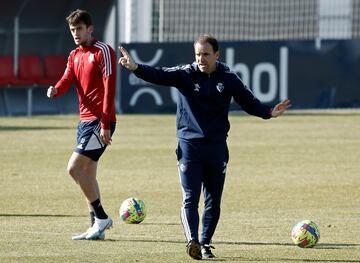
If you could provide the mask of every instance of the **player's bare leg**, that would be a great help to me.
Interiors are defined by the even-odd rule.
[[[93,178],[94,176],[92,173],[86,174],[90,171],[94,173],[96,178],[96,164],[91,170],[89,167],[93,161],[89,158],[83,155],[77,154],[79,153],[74,152],[70,158],[68,165],[68,172],[74,180],[80,187],[82,191],[89,203],[90,203],[99,198],[97,189],[98,187],[94,182]],[[92,169],[95,169],[93,172]]]
[[[112,226],[112,220],[106,214],[101,205],[100,200],[100,192],[98,184],[96,178],[97,164],[98,163],[83,155],[74,152],[70,158],[68,165],[68,171],[71,176],[80,187],[87,200],[90,207],[93,208],[95,215],[94,222],[93,226],[89,228],[86,232],[78,236],[72,238],[76,240],[83,239],[84,234],[86,239],[90,239],[95,240],[104,238],[104,231]]]

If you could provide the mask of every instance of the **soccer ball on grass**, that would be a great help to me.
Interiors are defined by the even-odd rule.
[[[317,226],[313,221],[309,220],[303,220],[299,222],[292,228],[292,230],[291,235],[293,243],[298,246],[302,248],[311,248],[315,246],[319,240],[320,238],[320,234]]]
[[[120,220],[128,224],[138,224],[142,222],[145,218],[146,216],[146,212],[145,205],[144,201],[133,197],[131,197],[122,202],[122,203],[119,210],[119,214]]]

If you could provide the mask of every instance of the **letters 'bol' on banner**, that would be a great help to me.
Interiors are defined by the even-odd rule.
[[[360,80],[360,73],[355,71],[360,68],[360,52],[355,52],[360,44],[360,40],[340,40],[336,41],[323,41],[320,49],[316,49],[314,41],[299,41],[225,42],[220,44],[220,61],[224,62],[241,77],[243,81],[261,101],[270,105],[278,102],[286,98],[291,98],[293,109],[348,107],[360,107],[360,90],[356,87]],[[132,73],[125,70],[121,70],[120,96],[122,113],[155,113],[176,112],[177,90],[172,87],[164,87],[151,84],[139,79]],[[154,66],[177,66],[194,62],[193,43],[153,43],[145,44],[128,44],[123,46],[129,51],[136,62]],[[241,110],[234,102],[230,110]],[[354,70],[343,70],[347,68]]]

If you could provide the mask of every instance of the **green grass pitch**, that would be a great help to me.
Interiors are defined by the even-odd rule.
[[[98,175],[104,208],[114,220],[114,227],[106,233],[106,241],[72,241],[71,236],[85,230],[88,226],[86,205],[79,188],[66,173],[66,165],[74,147],[76,127],[78,116],[62,116],[16,117],[0,118],[0,262],[194,262],[185,252],[185,239],[179,217],[181,194],[176,164],[175,115],[119,115],[117,127],[112,143],[99,162]],[[221,218],[213,240],[216,261],[231,262],[360,262],[360,111],[341,112],[322,114],[287,114],[279,118],[265,121],[255,117],[244,115],[230,115],[231,127],[228,140],[230,159],[222,202]],[[301,219],[310,219],[318,224],[321,236],[318,245],[312,249],[301,249],[292,244],[290,234],[292,226]],[[127,225],[119,221],[118,210],[122,200],[132,196],[143,199],[147,207],[147,218],[140,225]]]

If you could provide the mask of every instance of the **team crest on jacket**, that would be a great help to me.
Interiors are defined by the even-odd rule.
[[[94,61],[94,54],[91,53],[88,58],[88,62],[91,63]]]
[[[216,87],[219,92],[221,93],[224,89],[224,85],[221,83],[217,83]]]
[[[194,88],[195,86],[194,91],[200,92],[198,91],[200,91],[200,87],[199,84],[195,83],[197,84],[194,84]]]

